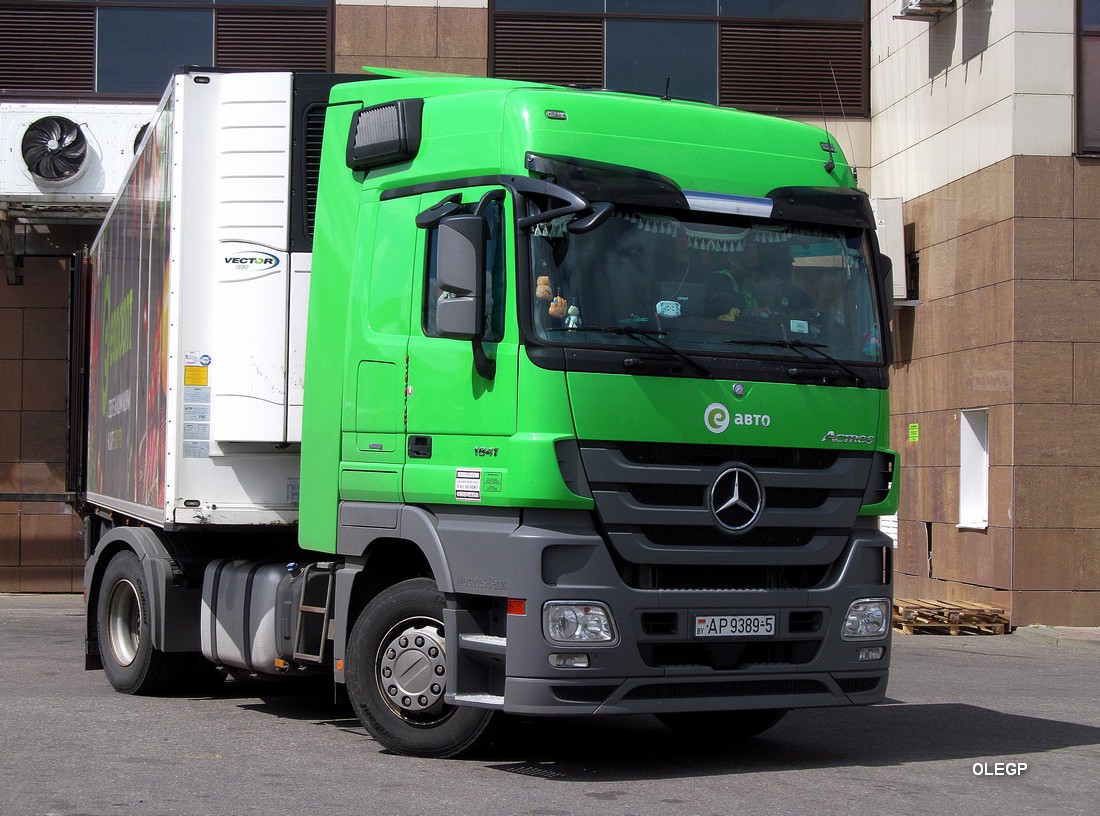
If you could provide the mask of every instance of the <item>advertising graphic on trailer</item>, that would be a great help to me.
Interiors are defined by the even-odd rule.
[[[163,509],[165,493],[162,475],[166,433],[169,229],[170,111],[170,106],[159,110],[136,161],[136,165],[92,251],[89,411],[88,492],[114,496],[141,506]]]

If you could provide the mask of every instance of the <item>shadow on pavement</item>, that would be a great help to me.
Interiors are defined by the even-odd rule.
[[[541,718],[505,717],[498,735],[489,746],[456,761],[474,763],[503,772],[564,781],[608,782],[827,768],[888,766],[949,760],[992,761],[1072,747],[1100,745],[1100,727],[1012,714],[966,704],[898,704],[864,708],[812,709],[791,712],[779,725],[757,738],[728,744],[718,732],[705,743],[674,733],[648,715],[595,718]],[[364,738],[364,750],[381,750],[359,724],[347,703],[333,702],[331,681],[319,679],[287,684],[245,679],[228,682],[214,695],[231,699],[239,697],[242,708],[270,715],[337,728]]]
[[[778,727],[754,739],[723,746],[719,735],[706,746],[677,735],[645,717],[601,720],[521,720],[510,723],[505,735],[478,760],[498,771],[564,781],[607,782],[826,768],[891,766],[912,763],[964,759],[970,762],[1003,759],[1073,747],[1100,744],[1100,728],[999,712],[972,705],[948,704],[889,705],[863,709],[808,710],[792,712]]]

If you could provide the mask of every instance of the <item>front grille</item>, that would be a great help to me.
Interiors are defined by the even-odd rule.
[[[676,484],[660,485],[638,484],[630,488],[631,495],[640,503],[650,505],[676,505],[685,506],[702,505],[705,501],[709,485],[682,485]],[[825,489],[811,490],[774,488],[767,492],[768,506],[775,508],[803,509],[820,507],[836,491]]]
[[[882,679],[878,677],[864,677],[860,678],[846,678],[837,680],[838,685],[845,694],[853,694],[874,691],[879,685]]]
[[[749,696],[784,696],[828,693],[827,687],[819,681],[808,679],[735,681],[723,682],[685,683],[672,682],[641,686],[631,690],[624,695],[624,700],[692,699]]]
[[[692,668],[717,671],[743,670],[761,666],[795,666],[808,664],[814,659],[821,645],[821,640],[800,640],[796,641],[776,641],[764,643],[723,643],[719,644],[687,643],[668,643],[640,644],[641,657],[647,665],[654,668]]]
[[[657,443],[579,442],[580,461],[601,523],[622,563],[636,565],[696,564],[702,566],[772,563],[786,567],[832,564],[847,543],[847,532],[855,525],[870,476],[874,452],[810,449]],[[754,526],[741,535],[719,527],[709,508],[708,497],[716,478],[734,464],[749,466],[759,479],[764,491],[764,508]],[[746,587],[807,586],[803,581],[823,575],[758,573]],[[745,582],[728,575],[722,581],[739,587]],[[786,553],[780,557],[767,556],[764,550]]]
[[[749,547],[803,547],[815,537],[814,529],[796,528],[777,528],[757,527],[742,535],[734,536],[715,528],[679,527],[669,525],[652,527],[648,532],[649,540],[661,546],[674,547],[699,546],[716,547],[728,546]]]
[[[577,703],[598,704],[604,702],[617,687],[612,685],[593,685],[589,686],[577,685],[567,686],[551,686],[551,692],[560,701],[570,703]]]
[[[834,466],[842,451],[834,449],[810,449],[709,445],[686,445],[671,443],[627,443],[614,443],[628,461],[638,464],[658,466],[690,466],[715,467],[733,461],[738,461],[758,469],[779,468],[801,470],[824,470]]]
[[[803,589],[819,586],[828,576],[829,564],[800,566],[762,565],[729,566],[721,565],[645,565],[619,564],[619,573],[625,583],[634,589],[692,591],[735,591]]]

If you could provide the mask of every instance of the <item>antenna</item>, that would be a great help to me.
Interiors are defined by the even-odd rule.
[[[819,100],[821,105],[824,128],[827,136],[827,141],[821,145],[822,149],[830,155],[824,165],[825,173],[831,173],[835,168],[835,162],[833,158],[836,148],[832,141],[831,134],[829,130],[822,94],[819,94]]]
[[[841,111],[842,118],[846,129],[846,133],[850,146],[852,142],[849,125],[846,115],[846,111],[832,62],[830,62],[830,71]]]
[[[671,96],[669,95],[670,85],[670,81],[671,79],[670,75],[666,75],[666,83],[664,93],[660,98],[665,101],[671,100]]]

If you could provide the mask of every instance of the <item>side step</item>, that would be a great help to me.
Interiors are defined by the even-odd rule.
[[[444,608],[444,621],[448,636],[448,678],[446,699],[448,703],[498,709],[503,708],[506,673],[507,639],[503,634],[503,610],[496,610],[497,622],[495,628],[492,622],[493,608],[488,605],[473,609]]]
[[[332,606],[335,587],[335,565],[329,561],[305,566],[300,577],[302,589],[297,608],[293,658],[300,661],[321,664],[324,659],[326,644],[331,638]]]
[[[459,634],[459,647],[465,651],[503,659],[506,653],[507,641],[505,637],[487,635]]]
[[[503,709],[504,705],[504,697],[490,694],[457,694],[452,697],[448,696],[448,702],[453,704],[466,705],[473,707]]]

